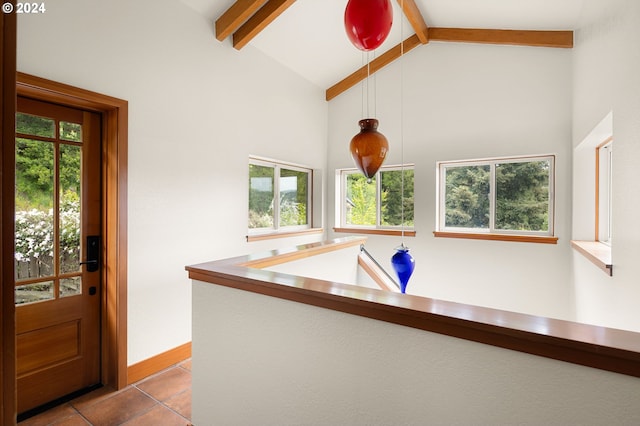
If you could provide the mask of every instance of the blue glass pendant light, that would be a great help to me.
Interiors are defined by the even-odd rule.
[[[404,245],[404,243],[395,249],[396,251],[392,257],[391,262],[400,282],[400,288],[402,293],[406,293],[406,287],[415,267],[415,261],[413,257],[409,252],[409,248]]]
[[[405,175],[404,170],[404,152],[403,121],[404,116],[403,111],[403,78],[402,80],[403,71],[404,43],[401,43],[400,62],[401,62],[400,95],[401,100],[400,105],[401,158],[402,162],[401,195],[402,241],[400,246],[396,247],[395,252],[391,258],[391,262],[400,282],[400,289],[402,293],[406,293],[406,287],[409,280],[415,269],[415,261],[413,257],[409,252],[409,248],[404,245],[404,229],[405,225],[404,208],[404,179]],[[401,35],[401,40],[404,40],[402,20],[400,29]],[[404,0],[400,0],[401,8],[404,11]]]

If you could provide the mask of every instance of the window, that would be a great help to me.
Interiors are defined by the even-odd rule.
[[[310,228],[312,170],[305,167],[269,160],[251,157],[249,163],[249,208],[248,217],[250,233],[260,233],[286,231]]]
[[[336,223],[340,224],[337,232],[344,228],[351,230],[357,229],[361,231],[369,229],[392,230],[413,229],[414,223],[414,175],[413,164],[404,166],[386,166],[381,168],[370,181],[360,172],[356,169],[341,169],[336,172],[336,194],[338,198],[336,205]]]
[[[613,242],[612,210],[613,178],[613,112],[609,111],[601,120],[573,150],[573,203],[572,238],[571,245],[575,250],[609,276],[613,276],[613,267],[611,250]]]
[[[446,162],[438,162],[438,229],[435,236],[446,236],[439,233],[522,235],[537,236],[553,236],[553,218],[554,156],[548,156],[507,158]]]
[[[612,172],[613,142],[610,138],[596,148],[596,180],[597,184],[596,189],[596,240],[611,246],[612,238],[612,202],[611,198],[612,192]]]

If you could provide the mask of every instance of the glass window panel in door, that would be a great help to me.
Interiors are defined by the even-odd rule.
[[[16,113],[16,132],[20,134],[24,134],[51,138],[55,138],[56,128],[55,122],[53,119],[22,113]]]
[[[15,252],[16,281],[52,276],[55,272],[54,245],[54,145],[49,142],[20,138],[16,138],[16,204],[15,223],[16,229]]]
[[[59,237],[60,273],[80,272],[80,260],[81,244],[80,240],[81,218],[80,208],[81,204],[81,146],[60,144],[59,169]]]
[[[36,283],[16,286],[15,291],[15,304],[18,305],[43,301],[54,299],[54,281],[47,281]]]
[[[61,121],[60,123],[59,136],[61,140],[76,142],[82,142],[82,127],[80,124]]]
[[[79,295],[82,293],[82,276],[77,276],[75,277],[65,278],[60,280],[60,285],[59,292],[60,297],[66,297],[70,296]]]

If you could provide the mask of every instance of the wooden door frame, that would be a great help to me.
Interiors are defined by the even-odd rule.
[[[63,105],[98,112],[102,118],[102,219],[103,253],[101,313],[102,340],[101,363],[101,379],[103,384],[119,389],[127,386],[127,172],[128,156],[127,152],[128,118],[128,102],[123,100],[34,76],[17,72],[17,95]]]
[[[0,275],[1,281],[0,292],[0,424],[13,426],[16,422],[16,353],[14,289],[14,254],[15,182],[15,122],[16,100],[16,33],[17,19],[15,13],[3,13],[0,17],[0,56],[2,61],[0,67],[0,96],[1,100],[0,113],[0,149],[2,157],[0,163]],[[15,5],[15,1],[11,0],[10,3]]]

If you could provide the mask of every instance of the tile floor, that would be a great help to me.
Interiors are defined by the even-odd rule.
[[[183,426],[190,425],[191,411],[191,360],[185,361],[118,391],[105,387],[101,388],[33,417],[20,422],[18,426],[115,426],[119,425],[136,426]]]

